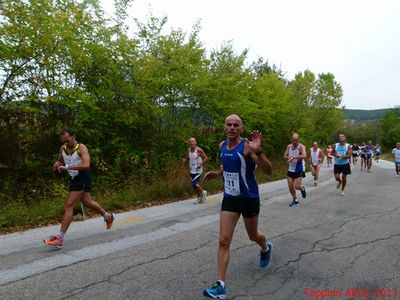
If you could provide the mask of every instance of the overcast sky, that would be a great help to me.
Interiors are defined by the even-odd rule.
[[[250,0],[244,1],[222,0],[135,0],[129,10],[128,25],[133,16],[144,22],[150,10],[154,16],[168,16],[167,28],[181,28],[188,33],[197,20],[201,21],[200,39],[208,49],[218,47],[225,41],[231,41],[238,54],[245,48],[249,49],[249,62],[256,60],[260,56],[281,67],[291,80],[296,73],[308,69],[315,73],[332,72],[344,90],[343,104],[346,108],[369,109],[388,108],[400,105],[400,1],[394,0],[271,0]],[[112,12],[112,0],[101,0],[107,12]]]

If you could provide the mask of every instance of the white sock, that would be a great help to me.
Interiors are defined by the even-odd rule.
[[[266,243],[266,249],[264,250],[260,250],[263,252],[268,252],[269,250],[269,246],[267,242]]]
[[[108,213],[106,211],[103,215],[104,220],[107,221],[108,217]]]
[[[65,233],[60,231],[59,233],[59,237],[63,240],[65,235]]]
[[[225,285],[224,281],[220,280],[217,280],[217,282],[219,282],[224,289]]]

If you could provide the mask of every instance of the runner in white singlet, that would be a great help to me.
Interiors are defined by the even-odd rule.
[[[93,209],[103,216],[107,229],[110,229],[115,218],[115,214],[107,212],[96,202],[90,197],[91,185],[91,181],[89,173],[90,163],[90,159],[89,152],[86,146],[76,141],[74,133],[68,129],[64,129],[60,135],[60,139],[63,144],[60,149],[60,153],[57,160],[54,164],[53,168],[59,172],[66,171],[70,177],[70,191],[67,198],[64,203],[64,214],[59,234],[57,235],[53,235],[43,241],[47,246],[55,248],[61,248],[63,245],[64,237],[73,219],[73,210],[76,203],[80,200],[82,204]]]
[[[399,177],[400,175],[400,143],[399,141],[396,145],[396,149],[395,147],[392,151],[392,157],[395,164],[396,177]]]
[[[286,161],[288,165],[287,179],[289,191],[293,199],[290,205],[291,207],[296,206],[299,204],[296,193],[296,189],[300,191],[303,199],[306,198],[306,190],[304,186],[302,186],[302,180],[305,176],[305,160],[307,156],[305,146],[299,143],[299,136],[296,132],[292,136],[292,143],[288,145],[283,156]]]
[[[311,168],[311,172],[314,178],[314,186],[317,186],[319,177],[319,171],[324,159],[324,155],[322,150],[318,147],[318,143],[314,141],[312,149],[311,147],[310,150],[310,156],[309,160]]]
[[[189,163],[189,174],[192,185],[193,190],[196,192],[198,197],[194,204],[202,203],[206,201],[207,195],[207,191],[202,189],[202,188],[198,183],[200,179],[203,172],[203,166],[207,161],[208,159],[205,153],[201,148],[197,146],[197,142],[195,138],[191,137],[188,141],[189,147],[187,151],[187,156],[181,161],[185,164]]]

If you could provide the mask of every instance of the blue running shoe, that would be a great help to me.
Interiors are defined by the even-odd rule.
[[[262,268],[266,267],[270,262],[271,258],[271,256],[273,245],[271,242],[267,242],[268,247],[269,247],[268,251],[260,251],[260,259],[259,266]]]
[[[306,194],[307,195],[305,187],[303,186],[301,189],[302,198],[306,198]]]
[[[203,294],[204,296],[215,299],[226,299],[226,290],[221,284],[218,280],[216,283],[214,283],[212,287],[208,289],[204,289]]]
[[[289,205],[291,207],[299,205],[299,201],[297,199],[293,199],[292,203]]]

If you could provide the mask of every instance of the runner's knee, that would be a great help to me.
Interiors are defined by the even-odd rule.
[[[219,246],[222,247],[229,247],[232,239],[226,236],[220,236],[219,241]]]
[[[73,210],[74,205],[72,205],[68,203],[64,204],[64,212],[67,212]]]

